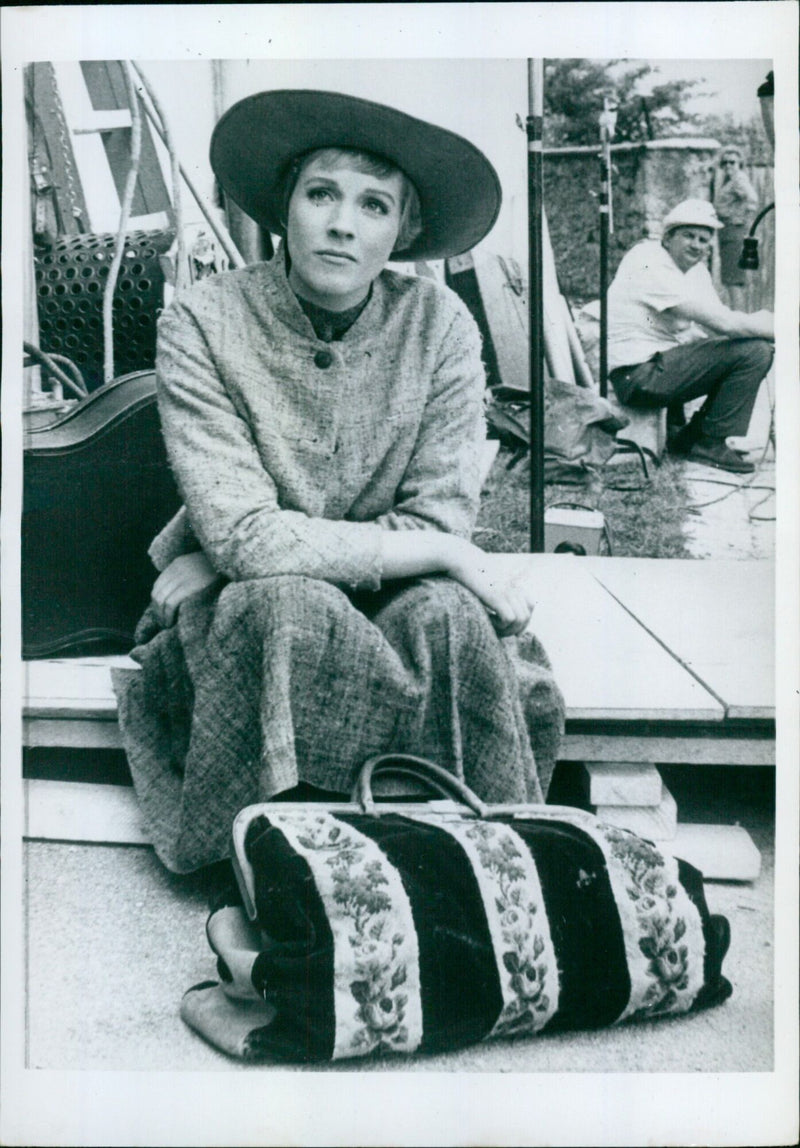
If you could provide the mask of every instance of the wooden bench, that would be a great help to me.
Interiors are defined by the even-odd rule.
[[[560,760],[631,767],[631,785],[639,768],[658,764],[771,765],[775,760],[772,665],[773,566],[765,562],[706,562],[595,558],[549,555],[490,555],[489,562],[531,582],[537,598],[532,627],[546,648],[565,698],[568,719]],[[134,665],[127,657],[62,659],[26,663],[22,743],[28,747],[120,749],[121,743],[109,670],[112,664]],[[144,841],[131,791],[121,787],[30,781],[28,785],[28,836],[57,836],[77,820],[87,823],[82,839]],[[102,801],[103,813],[81,818],[79,811],[89,801]],[[751,877],[754,862],[751,854],[745,868]]]

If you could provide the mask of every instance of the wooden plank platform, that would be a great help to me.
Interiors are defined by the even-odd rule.
[[[59,658],[24,662],[25,698],[23,715],[26,720],[39,719],[50,721],[65,720],[74,721],[83,720],[116,722],[117,716],[116,700],[111,685],[110,670],[112,666],[126,666],[134,669],[136,664],[127,656],[109,656],[103,657]]]
[[[772,563],[708,562],[594,558],[553,555],[492,555],[493,564],[513,569],[532,583],[538,601],[532,624],[547,650],[566,699],[568,725],[563,750],[564,760],[679,761],[715,764],[769,764],[774,763],[772,673]],[[109,670],[111,664],[135,666],[128,657],[49,660],[25,663],[24,745],[113,748],[121,746]],[[676,598],[699,602],[708,624],[693,610],[673,609]],[[693,580],[684,595],[675,595],[674,587],[689,577]]]
[[[538,600],[531,627],[545,646],[565,697],[569,721],[616,722],[722,722],[725,708],[597,582],[583,560],[570,555],[491,555],[492,565],[512,570],[531,584]],[[25,663],[24,745],[31,746],[81,746],[110,749],[121,745],[116,724],[116,705],[109,673],[110,665],[136,667],[129,657],[86,657]]]
[[[775,563],[765,560],[696,561],[589,557],[584,560],[595,577],[637,620],[724,704],[726,719],[775,719],[774,681]]]
[[[531,628],[544,644],[565,698],[568,717],[573,720],[619,721],[721,721],[725,715],[722,704],[675,660],[661,644],[653,640],[642,627],[593,577],[586,559],[568,555],[491,555],[491,564],[516,573],[532,587],[537,600]]]
[[[654,734],[648,730],[639,730],[633,723],[626,733],[619,732],[619,723],[615,723],[615,732],[606,731],[599,722],[593,732],[577,732],[568,717],[566,732],[561,744],[560,759],[564,761],[589,762],[619,762],[663,764],[773,766],[775,762],[775,736],[737,736],[731,733],[728,723],[719,723],[717,734],[709,733],[696,736],[686,736],[679,730],[672,734],[665,732]]]
[[[604,732],[601,724],[591,733],[573,731],[574,723],[568,713],[566,731],[561,743],[560,760],[577,762],[602,761],[661,764],[770,766],[775,764],[775,741],[770,737],[700,736],[696,737],[674,736],[664,733],[657,735],[638,730],[633,724],[628,733]],[[122,742],[117,720],[78,720],[26,718],[23,723],[23,744],[28,748],[101,749],[122,749]]]

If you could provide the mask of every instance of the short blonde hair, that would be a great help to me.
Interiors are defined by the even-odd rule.
[[[423,227],[421,206],[418,193],[413,183],[399,167],[385,158],[370,152],[339,147],[327,147],[307,152],[293,159],[284,178],[283,202],[284,206],[283,215],[287,219],[289,202],[300,175],[313,159],[322,159],[334,169],[348,165],[357,171],[385,178],[397,173],[401,178],[400,222],[395,247],[395,251],[403,251],[421,234]]]

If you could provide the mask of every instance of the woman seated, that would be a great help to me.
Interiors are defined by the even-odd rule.
[[[561,698],[538,642],[526,634],[534,604],[529,589],[497,574],[470,538],[479,503],[485,384],[478,328],[457,296],[430,279],[385,270],[386,262],[445,258],[472,248],[491,229],[501,204],[498,178],[488,160],[464,138],[376,103],[327,92],[273,91],[246,98],[223,115],[212,136],[211,163],[223,189],[263,228],[284,238],[273,260],[204,280],[176,299],[160,319],[157,360],[158,402],[167,451],[185,506],[150,548],[159,576],[133,652],[142,669],[114,671],[124,745],[154,846],[169,869],[185,872],[225,858],[234,815],[248,803],[277,798],[347,795],[363,761],[378,752],[408,752],[427,757],[456,774],[489,802],[541,801],[549,783],[563,721]]]

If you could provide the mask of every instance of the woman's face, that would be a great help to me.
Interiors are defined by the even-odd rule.
[[[371,283],[388,261],[396,242],[401,216],[402,178],[398,172],[384,177],[356,171],[347,166],[333,166],[322,157],[312,159],[301,172],[289,202],[287,225],[287,239],[291,262],[289,282],[295,292],[308,301],[334,311],[346,310],[364,300]]]
[[[739,157],[733,154],[723,155],[720,164],[725,174],[730,175],[736,172],[740,165]]]

